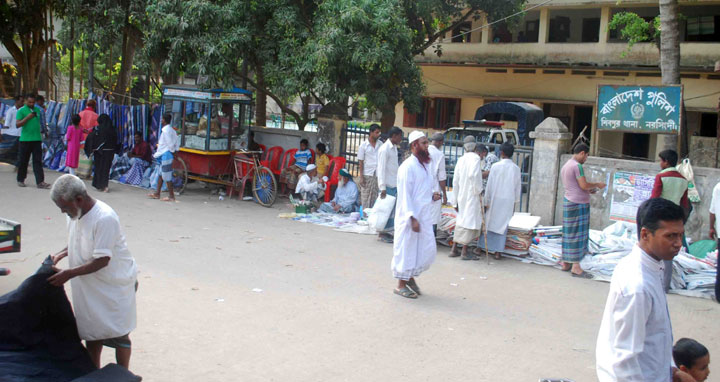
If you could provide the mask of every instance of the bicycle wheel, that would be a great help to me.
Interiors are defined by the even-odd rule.
[[[255,201],[266,207],[272,206],[275,201],[277,194],[277,183],[273,174],[267,167],[256,167],[253,176],[252,189]]]
[[[178,195],[183,193],[188,182],[188,173],[187,166],[183,159],[176,156],[172,163],[173,173],[173,177],[175,189],[174,190]],[[179,184],[174,180],[178,179]]]

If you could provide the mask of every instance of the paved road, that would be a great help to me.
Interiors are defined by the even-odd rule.
[[[120,216],[130,247],[139,265],[138,328],[132,335],[134,352],[130,368],[150,381],[469,381],[536,381],[541,377],[563,377],[585,382],[594,380],[594,346],[609,284],[575,279],[556,270],[509,260],[470,263],[446,257],[447,248],[440,248],[435,265],[418,280],[426,295],[413,302],[391,294],[394,283],[389,270],[392,247],[367,236],[336,232],[326,228],[279,219],[277,214],[290,209],[282,202],[269,210],[251,202],[219,199],[198,188],[190,189],[175,205],[147,199],[145,191],[112,183],[110,194],[92,194],[110,204]],[[65,246],[65,218],[50,201],[48,190],[16,187],[11,167],[0,164],[0,216],[23,223],[22,253],[0,255],[0,266],[11,267],[13,274],[0,278],[0,294],[11,290],[36,269],[44,256]],[[712,354],[720,354],[720,306],[712,301],[671,295],[669,301],[675,338],[692,337],[706,344]],[[113,362],[112,353],[106,348],[102,361]],[[53,182],[59,174],[50,172],[47,181]]]

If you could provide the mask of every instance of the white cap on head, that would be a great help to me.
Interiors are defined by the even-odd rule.
[[[309,172],[317,168],[316,165],[312,164],[308,164],[306,168],[306,172]]]
[[[417,130],[410,133],[408,139],[409,144],[411,144],[415,141],[423,137],[425,137],[425,134],[420,131],[417,131]]]

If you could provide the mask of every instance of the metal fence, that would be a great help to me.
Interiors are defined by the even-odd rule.
[[[369,133],[367,129],[352,126],[341,129],[340,150],[340,155],[346,158],[346,169],[354,176],[359,175],[359,165],[357,157],[358,149],[362,142],[368,139]],[[531,184],[532,160],[533,148],[524,146],[515,146],[515,151],[513,157],[513,161],[521,168],[521,180],[522,194],[520,206],[520,212],[529,212],[529,193]],[[452,187],[452,179],[454,172],[454,168],[458,158],[464,154],[463,141],[459,140],[445,140],[442,152],[445,154],[448,187]],[[404,138],[398,149],[400,162],[407,157],[408,151],[408,147],[407,138]],[[500,144],[488,143],[482,143],[487,146],[491,152],[495,152],[499,156],[499,152]]]
[[[358,149],[362,142],[368,139],[369,133],[368,129],[351,126],[341,129],[340,147],[339,154],[346,159],[346,168],[350,173],[351,175],[356,176],[359,174],[359,165],[357,157]]]
[[[522,193],[520,207],[520,212],[529,212],[529,193],[531,184],[532,166],[532,160],[533,148],[524,146],[515,146],[514,154],[512,159],[517,164],[521,171],[521,181]],[[464,154],[463,141],[459,140],[445,140],[443,150],[446,160],[446,170],[448,175],[447,183],[448,187],[452,187],[452,180],[454,173],[454,168],[458,158]],[[489,143],[481,143],[488,147],[491,152],[495,152],[498,157],[501,144]]]

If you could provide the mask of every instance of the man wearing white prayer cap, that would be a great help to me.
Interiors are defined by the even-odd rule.
[[[317,203],[321,200],[326,188],[324,180],[317,177],[317,167],[313,164],[308,164],[306,168],[306,172],[302,174],[295,189],[295,193],[300,194],[302,199],[303,200]]]
[[[415,278],[430,267],[434,260],[436,253],[436,244],[433,232],[433,214],[432,203],[440,199],[442,194],[435,192],[435,179],[432,173],[431,158],[428,151],[429,142],[426,136],[420,131],[412,131],[409,136],[409,144],[412,155],[407,158],[398,169],[396,206],[393,250],[394,254],[391,265],[394,278],[398,279],[398,286],[393,292],[403,297],[415,299],[421,294]]]

